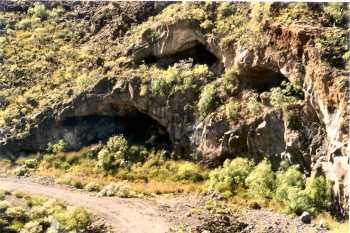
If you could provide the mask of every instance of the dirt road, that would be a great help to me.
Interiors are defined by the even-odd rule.
[[[69,189],[63,186],[54,185],[50,186],[39,184],[28,180],[8,177],[0,177],[0,187],[19,191],[33,195],[39,195],[57,199],[65,202],[71,205],[80,206],[85,208],[91,211],[95,214],[101,217],[111,226],[113,231],[117,233],[164,233],[169,231],[170,225],[167,221],[159,216],[161,215],[151,202],[143,199],[132,198],[128,199],[105,197],[96,197],[90,194]]]

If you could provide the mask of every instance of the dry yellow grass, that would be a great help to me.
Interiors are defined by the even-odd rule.
[[[315,217],[314,223],[318,224],[322,221],[324,222],[330,233],[348,233],[350,229],[349,228],[349,221],[347,220],[342,221],[338,221],[327,212],[319,214],[316,218]]]

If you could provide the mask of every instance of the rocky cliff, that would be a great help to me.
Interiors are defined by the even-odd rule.
[[[240,155],[252,158],[257,162],[267,157],[277,169],[281,161],[300,165],[308,176],[323,173],[333,182],[334,205],[338,212],[346,212],[348,200],[347,182],[349,128],[348,103],[349,99],[348,70],[344,58],[347,52],[346,37],[346,21],[331,24],[332,19],[321,5],[265,4],[225,4],[106,3],[61,3],[64,9],[61,17],[78,21],[85,26],[77,29],[80,34],[73,47],[80,49],[90,49],[91,55],[73,60],[86,59],[86,63],[76,65],[84,67],[77,72],[88,72],[87,85],[77,85],[69,78],[54,87],[55,90],[62,90],[56,99],[46,106],[39,104],[44,95],[34,100],[40,108],[35,106],[26,112],[20,112],[15,121],[5,118],[0,133],[0,151],[2,156],[14,156],[26,152],[44,151],[49,143],[63,138],[72,150],[106,138],[114,133],[122,132],[137,134],[137,129],[131,130],[130,125],[136,124],[143,131],[152,131],[154,138],[165,138],[170,149],[211,166],[216,166],[225,159]],[[5,3],[4,13],[7,25],[2,37],[9,41],[16,39],[21,29],[17,26],[17,35],[8,30],[11,24],[9,13],[24,14],[33,3],[26,3],[30,5],[25,8],[14,3]],[[3,69],[11,62],[9,52],[4,51],[2,63]],[[2,112],[17,106],[3,101]],[[303,10],[308,10],[308,23],[302,20]],[[15,90],[20,84],[9,85],[8,90]],[[57,20],[57,27],[65,28],[65,24]],[[47,5],[47,9],[56,9],[56,4]],[[298,15],[289,23],[290,14]],[[19,80],[29,79],[28,73]],[[31,84],[31,91],[39,84]],[[142,122],[150,126],[142,126]]]

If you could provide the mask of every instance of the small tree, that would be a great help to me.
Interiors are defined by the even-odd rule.
[[[306,182],[306,186],[305,191],[309,197],[312,203],[312,204],[316,209],[316,211],[320,211],[326,209],[330,200],[331,196],[331,186],[328,180],[323,176],[316,177],[312,177],[308,178]]]

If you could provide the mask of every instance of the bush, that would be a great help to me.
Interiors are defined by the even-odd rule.
[[[84,229],[91,223],[91,219],[89,213],[85,210],[82,208],[78,207],[74,207],[72,208],[68,208],[68,210],[62,212],[57,214],[55,216],[59,222],[63,225],[66,230],[71,231],[75,230]]]
[[[295,191],[295,189],[302,190],[305,186],[305,179],[302,173],[298,170],[296,166],[291,166],[285,171],[279,172],[277,175],[277,182],[276,180],[277,185],[275,197],[278,201],[285,203],[288,202],[288,195],[292,190]]]
[[[218,168],[209,173],[209,177],[208,186],[210,190],[216,190],[220,192],[233,193],[235,192],[237,188],[245,186],[245,180],[248,176],[254,165],[248,159],[242,158],[237,158],[233,160],[226,160],[224,163],[222,168]]]
[[[282,89],[278,87],[276,88],[272,88],[271,91],[270,102],[273,106],[278,108],[287,106],[292,103],[297,101],[296,100],[294,97],[289,97],[283,94]]]
[[[256,196],[266,198],[272,198],[273,192],[275,188],[275,175],[271,168],[271,163],[265,160],[264,160],[257,165],[249,175],[245,181],[249,189],[249,192]]]
[[[33,20],[30,18],[25,18],[23,19],[17,23],[16,24],[16,29],[21,30],[27,30],[31,28],[33,24]]]
[[[291,166],[287,171],[277,173],[277,186],[275,198],[279,201],[283,203],[286,207],[287,212],[292,213],[300,214],[304,211],[307,211],[312,214],[316,214],[316,213],[326,209],[330,200],[331,194],[331,187],[328,181],[323,176],[315,177],[311,177],[306,180],[301,172],[299,172],[295,166]]]
[[[6,213],[6,214],[10,219],[25,222],[28,217],[27,212],[24,208],[17,206],[15,207],[11,207],[7,208]]]
[[[27,175],[29,171],[27,167],[24,165],[18,167],[13,171],[14,175],[19,176],[25,176]]]
[[[262,105],[257,99],[256,97],[252,97],[248,99],[247,106],[249,113],[255,115],[259,113],[261,111]]]
[[[239,102],[235,100],[233,100],[229,101],[226,105],[225,111],[226,113],[226,117],[231,120],[232,120],[236,119],[237,115],[237,113],[239,110],[240,106]]]
[[[40,233],[44,232],[43,226],[41,224],[42,222],[38,220],[33,220],[35,221],[30,221],[24,225],[20,232],[21,233]]]
[[[49,13],[50,12],[46,9],[45,5],[38,3],[37,3],[34,5],[35,6],[28,9],[28,14],[29,14],[35,17],[42,19],[46,19],[48,17]]]
[[[24,163],[24,165],[28,168],[33,168],[37,167],[38,163],[39,162],[35,159],[27,159]]]
[[[97,166],[102,169],[106,171],[114,170],[118,168],[123,162],[126,162],[127,158],[128,143],[124,137],[119,135],[120,136],[115,136],[110,138],[107,143],[107,144],[98,154],[98,161]]]
[[[216,103],[216,85],[213,83],[212,83],[205,86],[200,95],[200,98],[198,104],[197,103],[198,110],[201,116],[204,117],[208,114],[210,110],[211,110],[215,107]]]
[[[135,196],[134,195],[130,190],[128,185],[127,182],[119,182],[117,183],[112,183],[105,187],[99,192],[97,196],[115,196],[123,198],[127,198]]]
[[[10,207],[10,203],[6,201],[1,201],[0,204],[0,213],[2,214]]]
[[[326,209],[327,208],[331,198],[331,186],[324,176],[320,176],[318,177],[311,177],[307,179],[305,191],[311,200],[312,204],[316,209],[318,212]]]
[[[60,139],[62,140],[60,140],[55,144],[49,143],[48,146],[47,150],[49,153],[53,153],[56,154],[62,152],[64,152],[66,149],[67,145],[64,140]]]
[[[94,182],[92,182],[88,183],[87,185],[85,185],[84,189],[90,192],[99,191],[100,191],[101,188],[100,185]]]
[[[337,26],[342,26],[346,25],[347,7],[340,3],[327,3],[327,4],[323,6],[323,10],[327,19],[332,23]]]
[[[290,186],[289,191],[287,194],[287,198],[285,201],[286,211],[289,213],[294,213],[298,215],[302,214],[305,210],[311,214],[315,212],[315,208],[312,204],[312,202],[310,198],[305,191],[300,189],[300,188],[295,187],[291,187]]]
[[[201,173],[202,172],[200,167],[197,165],[193,163],[189,162],[184,162],[184,163],[180,165],[177,172],[176,177],[179,180],[189,180],[195,182],[203,180],[203,177]]]
[[[301,89],[295,86],[291,83],[284,81],[283,81],[281,85],[281,87],[272,88],[271,90],[271,94],[270,101],[273,106],[278,107],[284,107],[290,104],[296,103],[298,100],[303,98],[303,93]]]

